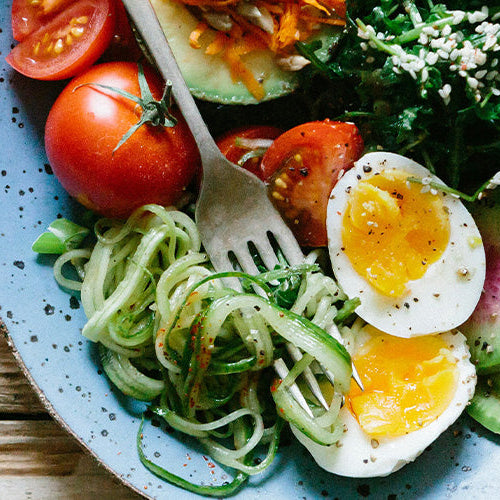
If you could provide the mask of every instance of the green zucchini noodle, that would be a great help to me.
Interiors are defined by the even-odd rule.
[[[126,222],[102,219],[95,224],[95,243],[92,248],[73,250],[62,255],[55,263],[55,277],[62,286],[80,291],[82,304],[88,320],[82,334],[99,345],[100,358],[106,375],[125,395],[151,403],[150,410],[174,429],[198,439],[213,459],[236,470],[237,476],[231,490],[247,476],[262,472],[274,460],[284,419],[319,443],[331,444],[337,441],[342,430],[337,418],[343,395],[349,388],[351,373],[350,357],[342,345],[336,319],[341,311],[344,318],[347,299],[333,279],[322,273],[316,263],[319,253],[310,253],[301,266],[282,266],[257,276],[250,276],[240,272],[215,273],[202,249],[196,225],[186,213],[148,204],[135,211]],[[328,386],[329,409],[325,410],[300,380],[302,372],[310,368],[315,373],[321,386]],[[141,460],[153,472],[182,487],[204,494],[213,494],[199,486],[190,484],[149,461],[140,449]],[[296,381],[300,385],[312,411],[307,413],[294,399],[287,388]],[[285,360],[290,372],[282,381],[274,374],[273,363],[278,358]],[[68,261],[75,266],[81,282],[63,277],[62,268]],[[292,362],[286,347],[289,342],[300,349],[301,359]],[[240,278],[243,290],[228,289],[226,278]],[[319,366],[328,370],[335,376],[335,384],[326,383]],[[349,326],[339,325],[344,334],[349,335]],[[212,491],[223,497],[224,491],[219,488]],[[253,288],[261,289],[263,294],[257,295]]]

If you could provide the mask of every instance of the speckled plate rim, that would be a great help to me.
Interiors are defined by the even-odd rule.
[[[149,499],[153,498],[142,491],[129,482],[121,475],[111,467],[106,464],[85,442],[68,424],[62,416],[56,411],[43,391],[38,385],[26,365],[15,344],[15,342],[9,333],[8,329],[0,315],[0,335],[4,335],[10,350],[18,366],[28,381],[31,387],[41,403],[50,415],[57,423],[60,427],[75,439],[80,447],[101,467],[111,475],[113,479],[117,481],[144,498]]]

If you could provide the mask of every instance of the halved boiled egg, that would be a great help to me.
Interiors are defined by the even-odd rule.
[[[301,443],[306,447],[320,466],[333,473],[351,477],[371,477],[388,475],[413,460],[458,418],[473,395],[476,381],[475,367],[469,361],[470,356],[465,337],[456,331],[407,339],[388,335],[367,324],[356,334],[354,345],[348,346],[352,351],[352,357],[364,386],[363,392],[353,381],[339,416],[344,432],[336,444],[328,446],[319,445],[294,428],[292,430]]]
[[[390,153],[371,153],[362,157],[338,182],[331,193],[327,214],[327,227],[330,256],[334,273],[340,285],[349,297],[359,297],[361,304],[356,311],[361,318],[384,332],[403,337],[408,337],[451,330],[465,321],[473,311],[481,295],[485,274],[485,256],[481,237],[472,217],[458,198],[437,189],[430,188],[429,181],[444,184],[424,167],[402,156]],[[416,177],[419,182],[409,181]]]

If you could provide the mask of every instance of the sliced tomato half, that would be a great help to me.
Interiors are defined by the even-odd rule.
[[[59,13],[62,9],[76,0],[14,0],[12,6],[11,12],[12,30],[14,39],[21,41],[27,37],[31,33],[35,31],[47,23],[49,19]]]
[[[289,226],[302,246],[317,247],[327,245],[326,214],[328,199],[332,189],[342,172],[352,167],[354,162],[362,155],[364,143],[355,124],[325,120],[306,123],[293,128],[278,137],[264,154],[261,166],[263,176],[267,181],[270,198]]]
[[[113,0],[76,0],[53,16],[50,20],[33,31],[11,51],[6,60],[14,69],[26,76],[42,80],[55,80],[68,78],[75,75],[95,62],[104,51],[110,42],[114,27],[114,5]]]

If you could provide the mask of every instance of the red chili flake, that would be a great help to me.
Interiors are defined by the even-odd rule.
[[[280,317],[284,317],[285,316],[283,312],[280,312],[279,315]]]
[[[282,413],[284,413],[284,409],[282,408],[281,408],[278,410]]]
[[[275,380],[270,388],[271,392],[275,392],[279,386],[282,382],[282,379],[275,379]]]
[[[163,343],[159,343],[158,345],[161,349],[164,345]]]

